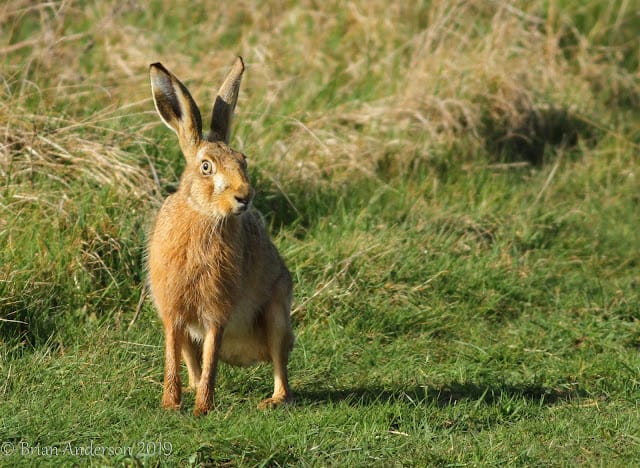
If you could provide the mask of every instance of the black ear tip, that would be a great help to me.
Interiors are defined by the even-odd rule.
[[[149,68],[150,72],[162,72],[166,74],[170,74],[168,70],[159,62],[155,62],[155,63],[150,64]]]

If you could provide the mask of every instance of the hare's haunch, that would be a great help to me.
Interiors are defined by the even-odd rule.
[[[228,147],[230,128],[244,66],[239,56],[217,94],[213,107],[211,128],[207,138],[203,137],[201,115],[188,90],[175,76],[159,63],[150,65],[150,80],[155,107],[163,122],[176,133],[186,164],[177,192],[167,198],[157,216],[148,247],[149,288],[164,327],[166,364],[162,405],[166,408],[179,408],[181,399],[180,356],[184,359],[188,369],[189,385],[196,392],[195,415],[205,414],[212,409],[217,365],[219,360],[234,365],[247,365],[260,361],[271,361],[274,372],[274,391],[272,397],[261,402],[261,409],[292,400],[287,374],[288,356],[293,344],[290,314],[292,283],[290,273],[270,239],[259,214],[250,206],[255,193],[248,179],[245,155]]]

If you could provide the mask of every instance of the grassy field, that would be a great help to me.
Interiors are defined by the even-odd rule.
[[[223,11],[179,0],[111,2],[9,0],[0,4],[0,465],[359,466],[573,466],[631,466],[640,461],[640,49],[639,0],[454,1],[388,2],[383,0],[320,3],[306,0],[229,2]],[[148,64],[160,60],[182,79],[205,110],[237,54],[247,63],[231,144],[247,154],[258,205],[295,279],[293,318],[297,342],[289,365],[296,404],[261,413],[255,405],[271,391],[271,367],[220,368],[215,411],[203,419],[192,417],[193,394],[186,394],[181,413],[161,411],[164,336],[152,304],[143,297],[145,242],[155,212],[178,179],[183,163],[175,138],[154,113],[148,81]]]

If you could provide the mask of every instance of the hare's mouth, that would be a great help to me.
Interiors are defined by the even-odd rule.
[[[251,203],[251,198],[244,198],[236,196],[235,199],[236,204],[233,210],[234,215],[239,215],[247,211]]]

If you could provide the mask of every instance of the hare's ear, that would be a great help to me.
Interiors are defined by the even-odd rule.
[[[194,145],[198,144],[202,137],[202,122],[200,112],[192,97],[185,86],[170,72],[160,63],[150,64],[150,78],[153,98],[156,109],[162,120],[166,125],[177,133],[183,152]]]
[[[211,130],[208,137],[209,141],[222,141],[229,143],[231,124],[238,96],[242,75],[244,71],[244,64],[242,58],[238,56],[231,70],[219,90],[214,103],[212,113]]]

